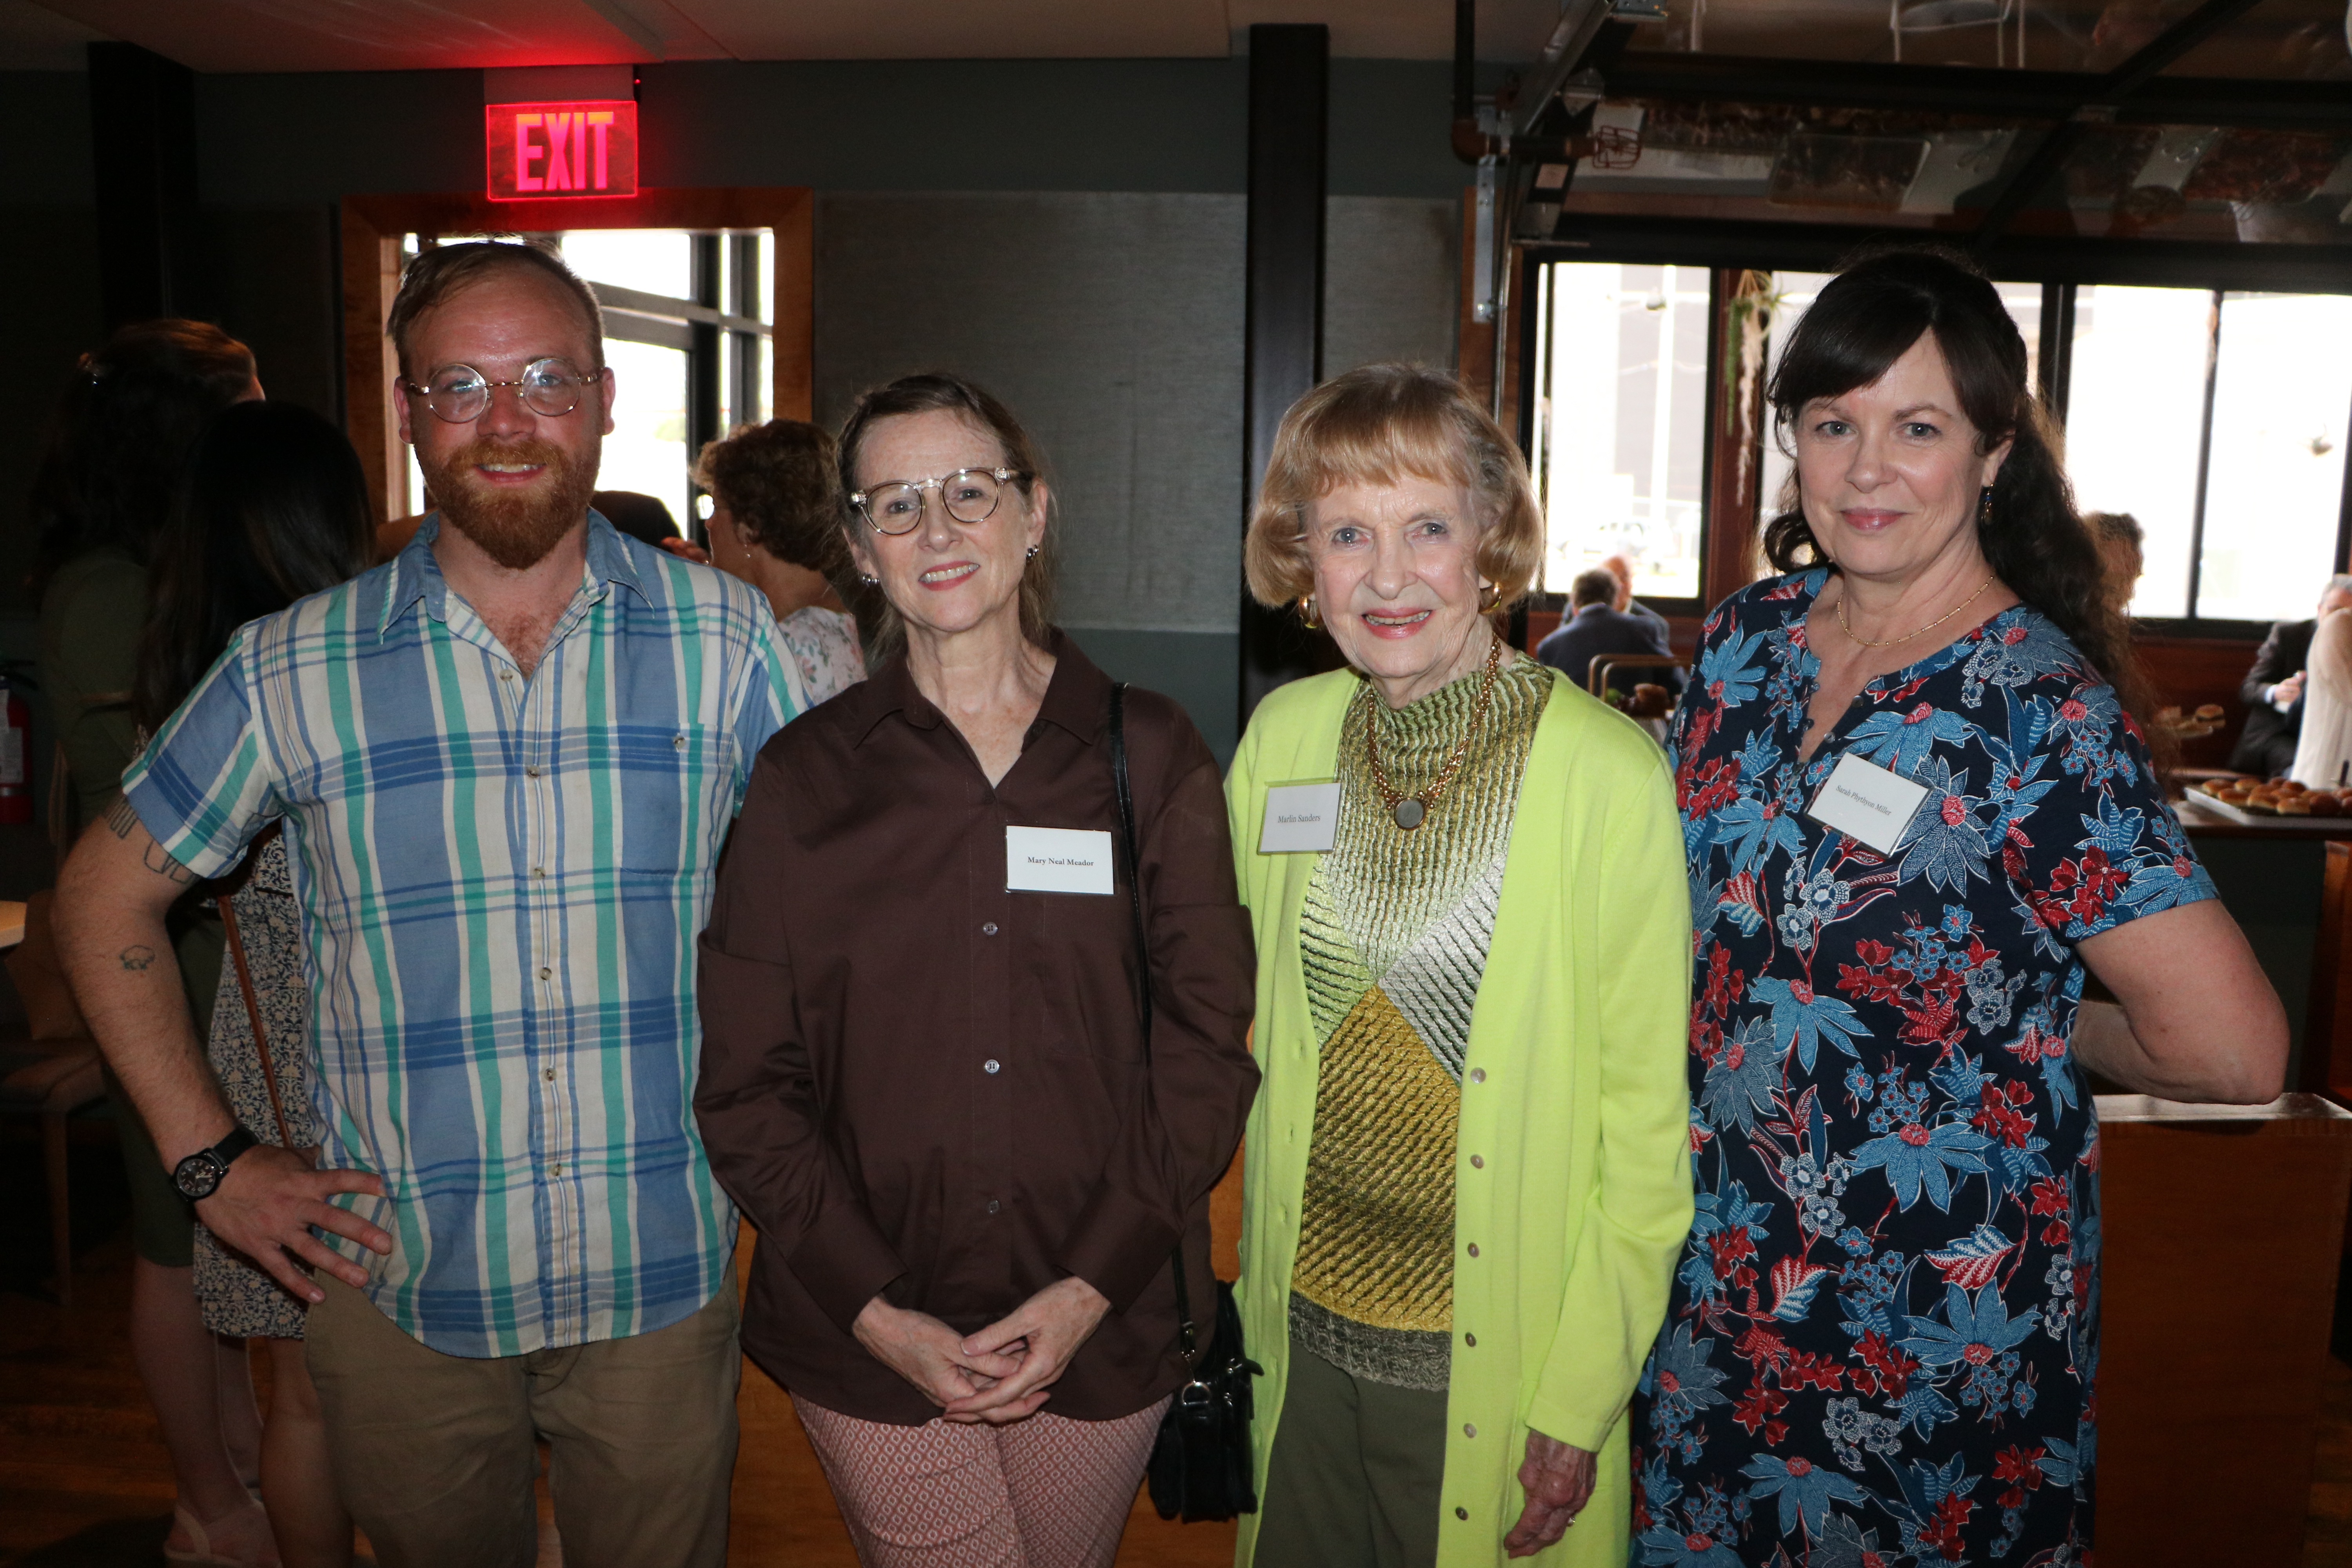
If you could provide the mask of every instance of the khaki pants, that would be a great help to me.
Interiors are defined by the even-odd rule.
[[[644,1335],[496,1359],[458,1358],[426,1348],[384,1317],[363,1295],[320,1272],[316,1278],[327,1298],[309,1313],[306,1358],[322,1407],[336,1485],[383,1568],[530,1568],[536,1554],[536,1439],[550,1441],[552,1505],[567,1568],[722,1568],[726,1555],[730,1485],[737,1447],[738,1295],[732,1268],[710,1301],[683,1321]]]

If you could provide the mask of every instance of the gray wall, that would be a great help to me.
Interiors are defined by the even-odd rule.
[[[1035,430],[1054,467],[1065,509],[1063,619],[1112,674],[1178,695],[1222,756],[1234,745],[1241,490],[1240,409],[1247,60],[692,63],[642,68],[639,89],[647,184],[806,184],[819,189],[817,415],[834,419],[860,387],[916,368],[953,365],[995,387]],[[255,346],[269,392],[338,415],[341,353],[334,203],[346,194],[469,189],[482,177],[478,72],[210,76],[198,80],[199,167],[211,265],[205,313]],[[1450,79],[1443,62],[1337,61],[1332,65],[1326,370],[1389,357],[1452,363],[1463,167],[1447,150]],[[4,341],[14,374],[0,391],[0,615],[30,612],[31,543],[23,507],[39,424],[58,384],[100,333],[86,88],[76,73],[0,73],[0,281],[14,302]]]

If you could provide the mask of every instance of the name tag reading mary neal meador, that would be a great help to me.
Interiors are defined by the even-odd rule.
[[[1066,893],[1108,895],[1114,892],[1111,836],[1108,831],[1066,829],[1008,826],[1006,829],[1007,889]]]

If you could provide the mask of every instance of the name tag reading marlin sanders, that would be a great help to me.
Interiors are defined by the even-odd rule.
[[[1853,838],[1882,856],[1893,854],[1899,846],[1919,805],[1928,793],[1928,788],[1850,752],[1842,756],[1805,814],[1815,821]]]
[[[1325,853],[1334,846],[1340,799],[1341,784],[1336,782],[1274,786],[1268,788],[1259,853]]]
[[[1112,837],[1108,831],[1006,826],[1007,889],[1105,895],[1113,894]]]

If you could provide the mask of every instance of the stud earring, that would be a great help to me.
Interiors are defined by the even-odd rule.
[[[1024,559],[1034,559],[1040,553],[1040,547],[1033,545],[1027,548],[1024,554]]]
[[[869,586],[878,585],[878,578],[872,574],[859,573],[858,579],[861,583]]]

